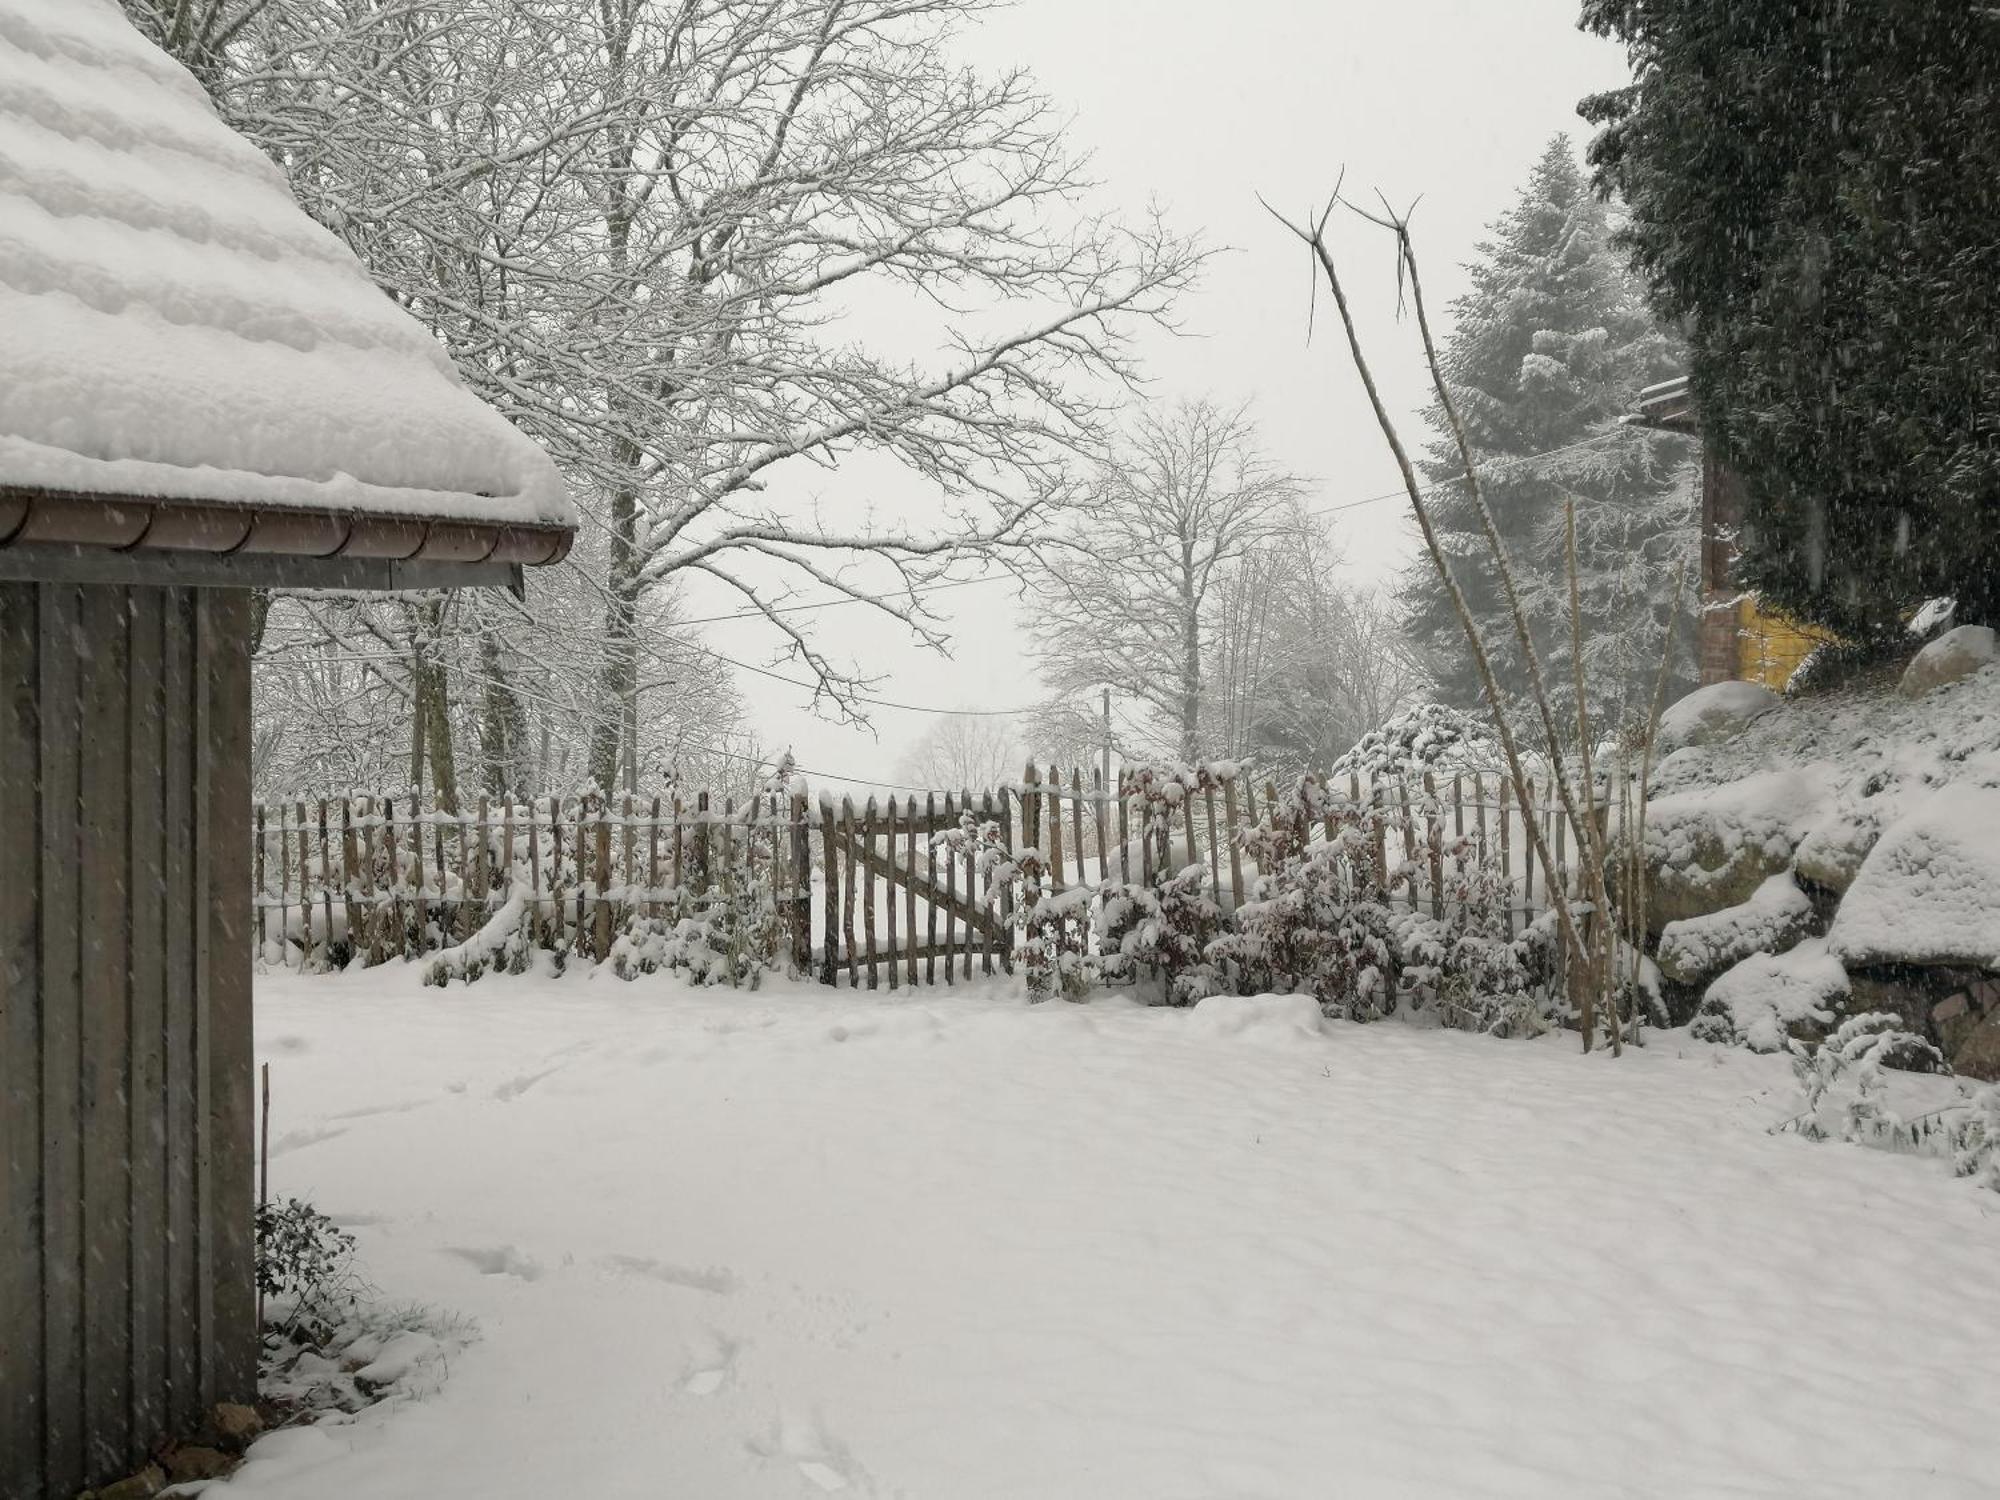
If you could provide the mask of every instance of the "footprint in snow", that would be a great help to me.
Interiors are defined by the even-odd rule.
[[[493,1090],[493,1098],[503,1101],[510,1101],[524,1094],[536,1084],[561,1069],[559,1064],[535,1073],[520,1075],[501,1084]]]
[[[816,1416],[786,1412],[781,1414],[775,1433],[760,1439],[751,1439],[747,1446],[762,1457],[788,1459],[801,1475],[825,1493],[838,1493],[852,1489],[865,1478],[844,1446],[827,1434]]]
[[[671,1265],[655,1259],[615,1254],[604,1258],[604,1264],[616,1271],[698,1291],[719,1295],[728,1295],[736,1289],[737,1282],[733,1272],[721,1267],[694,1268]]]
[[[303,1128],[287,1132],[271,1142],[268,1154],[274,1158],[348,1133],[345,1126],[324,1125]]]
[[[524,1281],[535,1281],[541,1274],[541,1267],[535,1260],[509,1245],[492,1248],[462,1247],[447,1247],[445,1252],[470,1263],[486,1276],[511,1276]]]
[[[733,1368],[739,1345],[712,1330],[708,1330],[690,1340],[688,1348],[689,1373],[683,1378],[682,1388],[690,1394],[698,1396],[714,1395],[725,1384]]]

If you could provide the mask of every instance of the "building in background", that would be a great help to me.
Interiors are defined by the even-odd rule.
[[[1697,641],[1699,681],[1703,685],[1732,680],[1754,681],[1781,692],[1798,666],[1827,637],[1760,607],[1755,595],[1740,589],[1733,580],[1734,536],[1742,524],[1744,491],[1741,479],[1704,443],[1701,469],[1700,522],[1701,615]],[[1625,419],[1629,423],[1700,437],[1701,432],[1686,376],[1642,390],[1635,413]]]

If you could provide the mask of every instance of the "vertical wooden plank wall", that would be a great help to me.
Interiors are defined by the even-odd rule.
[[[130,1471],[160,1436],[194,1428],[207,1405],[255,1395],[250,968],[249,596],[231,591],[0,583],[0,1179],[0,1496],[67,1495]]]

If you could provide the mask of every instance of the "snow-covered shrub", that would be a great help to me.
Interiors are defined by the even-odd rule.
[[[280,1338],[317,1342],[354,1306],[361,1283],[353,1270],[354,1237],[311,1205],[295,1197],[258,1204],[254,1214],[255,1282],[268,1321],[272,1322]]]
[[[615,974],[628,980],[663,969],[683,974],[694,984],[757,988],[765,971],[775,967],[784,948],[785,928],[780,919],[766,869],[752,870],[741,860],[719,885],[704,892],[675,891],[667,913],[661,916],[633,915],[611,948],[610,959]]]
[[[1887,1108],[1881,1074],[1883,1067],[1912,1071],[1935,1071],[1943,1058],[1928,1041],[1902,1028],[1901,1018],[1885,1012],[1869,1012],[1848,1018],[1818,1046],[1796,1041],[1790,1043],[1793,1072],[1802,1092],[1802,1109],[1779,1127],[1815,1139],[1838,1138],[1872,1144],[1891,1143],[1905,1130],[1908,1124]]]
[[[1211,945],[1211,955],[1242,993],[1302,991],[1313,995],[1327,1013],[1371,1020],[1393,1009],[1397,987],[1396,919],[1379,857],[1386,818],[1381,807],[1331,795],[1319,778],[1308,773],[1294,784],[1288,795],[1268,805],[1260,822],[1238,838],[1258,869],[1249,900],[1236,912],[1236,929]]]
[[[1239,840],[1259,870],[1250,899],[1237,913],[1236,928],[1210,944],[1209,957],[1239,992],[1310,992],[1328,1012],[1361,1021],[1381,1017],[1400,1004],[1433,1009],[1449,1025],[1484,1030],[1522,1030],[1530,979],[1523,948],[1504,934],[1509,887],[1471,840],[1447,837],[1433,807],[1353,800],[1308,774],[1268,808],[1260,822]],[[1393,857],[1386,852],[1414,847],[1416,858]],[[1433,869],[1443,876],[1439,890],[1431,890]]]
[[[1090,888],[1081,886],[1055,891],[1041,852],[1032,847],[1010,852],[1001,826],[992,820],[981,822],[968,812],[961,814],[960,827],[937,833],[932,843],[956,859],[971,858],[981,882],[983,900],[996,919],[1006,913],[1010,902],[1017,906],[1024,935],[1020,951],[1026,988],[1031,1002],[1038,1003],[1059,996],[1073,1000],[1083,999],[1100,975],[1090,947]]]
[[[1952,1138],[1954,1171],[1959,1175],[1971,1178],[1980,1186],[2000,1193],[2000,1084],[1989,1084],[1966,1096],[1962,1118],[1956,1122]]]
[[[1108,883],[1097,890],[1096,923],[1102,977],[1110,983],[1156,981],[1161,1002],[1171,1005],[1190,1005],[1222,991],[1223,981],[1208,951],[1222,929],[1223,914],[1214,897],[1212,876],[1206,865],[1196,864],[1156,877],[1151,888],[1138,884]]]
[[[1450,1028],[1518,1035],[1543,1030],[1543,1004],[1532,995],[1532,976],[1524,945],[1505,934],[1512,887],[1493,862],[1481,859],[1471,839],[1440,839],[1439,862],[1443,867],[1442,915],[1415,909],[1400,915],[1397,934],[1405,996],[1415,1004],[1431,1006]]]
[[[1362,781],[1391,778],[1429,769],[1484,768],[1496,763],[1500,752],[1491,729],[1481,718],[1435,703],[1423,703],[1397,715],[1361,737],[1331,768],[1335,777],[1356,776]]]

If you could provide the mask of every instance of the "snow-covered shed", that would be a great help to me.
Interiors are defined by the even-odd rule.
[[[158,1437],[192,1428],[215,1401],[251,1399],[255,1385],[249,897],[250,590],[264,587],[377,588],[503,585],[567,552],[575,522],[560,479],[545,453],[462,387],[436,340],[376,289],[349,250],[297,208],[277,168],[222,123],[193,78],[131,28],[113,0],[0,0],[0,1496],[64,1495],[129,1470]]]

